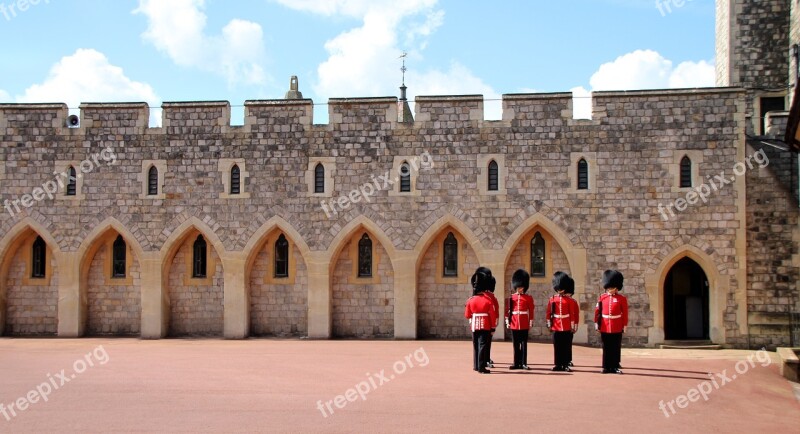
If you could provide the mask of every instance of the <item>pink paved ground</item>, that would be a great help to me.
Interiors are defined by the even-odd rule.
[[[777,362],[765,367],[758,360],[741,375],[736,372],[737,362],[754,353],[733,351],[699,353],[635,349],[623,352],[624,376],[598,374],[599,349],[575,346],[575,373],[550,373],[551,345],[533,343],[529,348],[530,372],[510,372],[503,366],[489,375],[479,375],[471,370],[471,344],[467,342],[414,341],[184,340],[145,341],[130,339],[26,340],[0,339],[0,402],[7,406],[64,369],[68,378],[75,373],[75,362],[95,350],[94,365],[50,394],[47,403],[40,400],[7,421],[0,413],[0,432],[474,432],[614,432],[618,433],[699,432],[799,432],[800,408],[791,384],[778,375]],[[723,373],[735,379],[682,409],[673,404],[676,413],[667,418],[658,403],[673,400],[709,379],[708,373]],[[332,402],[333,413],[324,417],[316,402],[332,400],[364,380],[371,389],[370,377],[377,387],[367,393],[366,400],[340,398],[341,410]],[[497,363],[510,361],[510,343],[494,343],[493,357]],[[383,369],[389,382],[381,385],[378,377]],[[394,372],[395,367],[407,369],[402,375]]]

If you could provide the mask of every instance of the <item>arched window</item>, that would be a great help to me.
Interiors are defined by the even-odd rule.
[[[453,277],[458,275],[458,241],[451,231],[444,240],[443,253],[443,274],[447,277]]]
[[[231,169],[230,178],[230,195],[236,195],[240,194],[241,188],[241,174],[240,169],[238,165],[234,165]]]
[[[403,162],[400,168],[400,192],[411,192],[411,173],[409,164],[407,162]]]
[[[77,175],[76,170],[72,165],[68,169],[68,183],[66,189],[66,196],[75,196],[77,192]]]
[[[578,190],[589,190],[589,181],[588,164],[585,159],[580,159],[578,163],[577,180],[577,186]]]
[[[498,165],[496,161],[492,160],[488,166],[488,191],[499,191],[499,170]]]
[[[122,278],[126,277],[126,270],[127,248],[126,243],[120,234],[113,243],[112,252],[112,278]]]
[[[358,244],[358,277],[372,277],[372,242],[369,236],[365,233],[360,240]]]
[[[207,277],[207,244],[202,235],[199,234],[193,245],[193,262],[192,278],[203,278]]]
[[[318,163],[315,167],[314,182],[314,193],[325,193],[325,171],[324,167],[322,163]]]
[[[274,250],[274,258],[275,263],[274,268],[274,277],[289,277],[289,244],[285,236],[281,234],[275,243]]]
[[[41,236],[37,236],[33,244],[32,250],[31,278],[46,278],[46,244]]]
[[[684,156],[681,160],[680,165],[680,188],[692,188],[692,164],[691,160],[688,156]]]
[[[531,240],[531,276],[542,277],[546,276],[545,257],[545,242],[540,232],[537,232]]]
[[[158,170],[155,166],[151,166],[148,172],[148,195],[154,196],[159,194],[158,181]]]

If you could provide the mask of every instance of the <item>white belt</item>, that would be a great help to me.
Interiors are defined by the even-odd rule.
[[[512,314],[519,315],[523,315],[521,314],[527,315],[530,313],[527,311],[513,311]]]
[[[554,318],[567,318],[571,316],[568,314],[564,315],[553,315]]]
[[[602,315],[603,318],[612,319],[616,319],[621,318],[622,315]]]
[[[489,315],[490,314],[482,313],[475,313],[471,316],[476,317],[488,317]]]

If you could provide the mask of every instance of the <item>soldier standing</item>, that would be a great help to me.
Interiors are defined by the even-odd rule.
[[[473,336],[473,358],[474,370],[483,374],[487,374],[491,372],[486,368],[489,358],[488,349],[488,343],[491,338],[491,330],[497,322],[497,312],[491,299],[485,295],[490,283],[492,276],[480,267],[472,277],[471,281],[473,288],[473,295],[467,302],[465,308],[465,318],[469,319]]]
[[[628,306],[627,299],[619,293],[623,286],[623,276],[618,270],[606,270],[603,274],[602,284],[606,292],[600,296],[595,309],[595,328],[600,331],[603,349],[603,374],[611,373],[622,374],[620,367],[622,335],[627,331],[628,315]]]
[[[510,329],[512,334],[513,350],[513,365],[508,369],[528,369],[527,362],[527,349],[528,333],[534,318],[534,299],[526,293],[529,290],[530,276],[528,272],[522,269],[518,269],[513,273],[512,280],[512,287],[515,292],[508,300],[508,307],[506,311],[505,318],[506,327]]]
[[[574,309],[574,305],[566,294],[568,290],[574,292],[574,281],[568,274],[559,271],[554,274],[552,285],[557,294],[553,295],[549,300],[546,309],[547,326],[553,333],[554,361],[553,371],[564,371],[571,372],[569,365],[571,361],[572,336],[577,327],[576,322],[578,313]]]
[[[574,335],[577,331],[579,323],[580,317],[580,307],[578,301],[574,297],[574,284],[573,287],[565,289],[565,295],[568,299],[571,305],[572,325],[572,334],[569,335],[569,339],[568,356],[569,361],[568,366],[573,367],[573,357],[572,346]]]

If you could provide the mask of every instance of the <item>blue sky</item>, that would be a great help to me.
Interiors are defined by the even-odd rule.
[[[298,75],[303,96],[315,101],[315,122],[325,122],[327,98],[397,95],[401,79],[399,54],[408,52],[406,82],[410,95],[481,94],[492,100],[505,93],[574,91],[579,95],[596,90],[713,86],[714,82],[714,0],[503,0],[494,2],[467,0],[0,0],[0,102],[64,102],[75,108],[81,102],[146,101],[156,108],[164,101],[227,100],[234,106],[233,123],[242,123],[241,106],[245,100],[283,98],[291,75]],[[499,118],[499,105],[487,104],[487,118]]]

